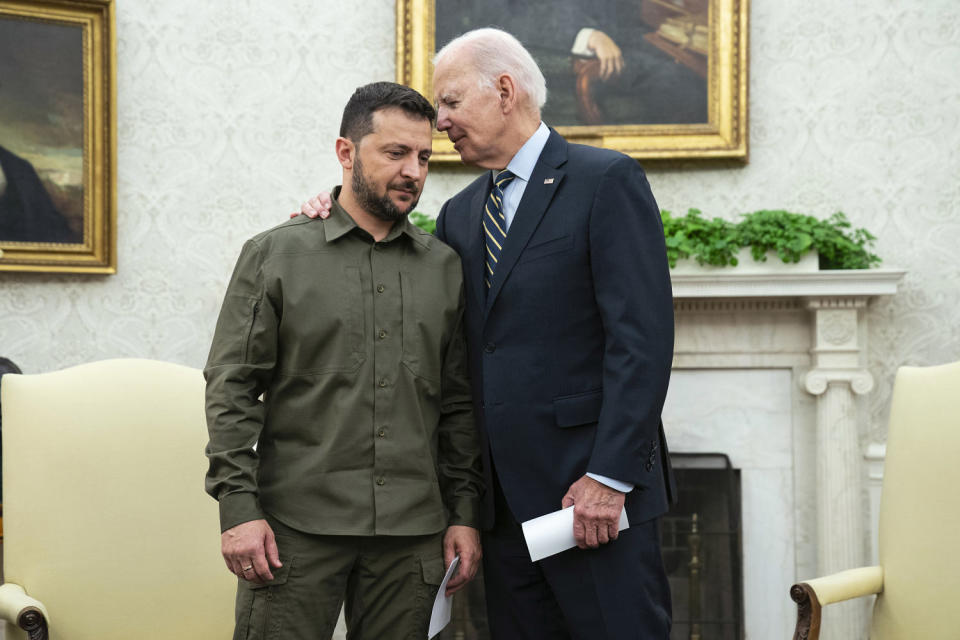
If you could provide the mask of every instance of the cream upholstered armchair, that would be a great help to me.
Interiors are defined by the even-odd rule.
[[[145,360],[110,360],[39,375],[4,376],[2,391],[5,585],[0,586],[0,617],[6,621],[6,638],[87,640],[214,639],[231,637],[235,581],[220,556],[217,504],[202,491],[205,462],[204,382],[200,371],[177,365]]]
[[[854,569],[794,585],[790,591],[799,608],[795,639],[815,640],[819,637],[821,606],[877,593],[870,626],[871,640],[953,640],[960,637],[960,552],[960,501],[957,496],[960,480],[960,363],[924,368],[903,367],[898,371],[893,392],[880,511],[879,534],[879,566]]]

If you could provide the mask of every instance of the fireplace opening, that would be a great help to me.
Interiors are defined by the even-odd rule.
[[[670,453],[678,488],[678,502],[661,521],[662,553],[673,597],[673,626],[670,640],[740,640],[743,636],[743,613],[740,472],[734,468],[725,454],[696,454]]]
[[[662,554],[672,593],[673,607],[673,625],[670,640],[742,640],[743,634],[742,558],[740,471],[734,468],[725,454],[698,454],[670,453],[677,483],[678,502],[661,521]],[[455,597],[451,622],[437,638],[441,640],[491,640],[486,619],[482,570],[475,580]]]

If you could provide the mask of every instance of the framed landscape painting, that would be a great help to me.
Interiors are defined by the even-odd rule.
[[[32,271],[88,273],[114,273],[116,269],[116,239],[115,42],[112,0],[0,0],[0,271]]]
[[[397,0],[397,81],[411,86],[433,100],[432,61],[435,51],[464,31],[487,26],[500,27],[516,36],[533,55],[547,80],[548,95],[542,119],[569,140],[618,150],[639,159],[747,158],[747,32],[748,0]],[[455,162],[460,160],[445,135],[435,135],[433,161]]]

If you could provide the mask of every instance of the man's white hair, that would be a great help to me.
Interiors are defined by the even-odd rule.
[[[502,30],[493,28],[483,28],[466,32],[451,41],[438,51],[434,59],[435,66],[452,53],[463,50],[469,54],[472,62],[479,74],[481,87],[495,89],[498,76],[505,73],[514,78],[519,92],[528,98],[531,107],[535,107],[538,113],[548,99],[545,78],[532,56],[514,36]]]

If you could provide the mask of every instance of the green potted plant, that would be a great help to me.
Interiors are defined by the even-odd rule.
[[[691,208],[685,216],[674,217],[668,210],[661,211],[668,257],[671,268],[675,268],[680,260],[689,259],[699,264],[719,267],[736,266],[743,261],[748,250],[754,262],[764,263],[775,254],[784,264],[799,263],[804,260],[813,265],[813,269],[865,269],[879,264],[881,259],[870,251],[876,239],[867,229],[854,229],[844,214],[840,211],[826,219],[780,210],[762,210],[742,215],[734,222],[719,218],[705,219],[699,210]]]

